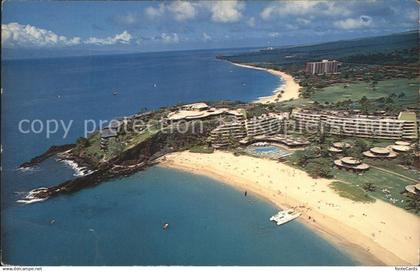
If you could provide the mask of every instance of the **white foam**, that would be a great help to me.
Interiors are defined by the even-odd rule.
[[[26,172],[31,172],[38,171],[38,168],[32,167],[21,167],[17,168],[17,171]]]
[[[41,192],[48,190],[47,188],[43,187],[39,188],[37,188],[30,191],[28,193],[23,199],[17,200],[18,203],[22,203],[27,204],[44,201],[49,198],[48,197],[40,198],[37,197],[37,195],[40,191]]]
[[[64,160],[60,160],[73,169],[75,172],[73,175],[73,176],[78,177],[85,176],[93,173],[94,171],[89,170],[85,167],[80,166],[75,162],[71,160],[70,160],[62,159]]]
[[[49,198],[35,198],[33,199],[25,199],[17,200],[18,203],[30,204],[33,203],[45,201],[45,200]]]

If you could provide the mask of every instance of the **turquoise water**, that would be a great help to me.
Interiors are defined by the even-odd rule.
[[[246,198],[241,192],[205,177],[156,167],[123,179],[105,183],[91,189],[87,189],[71,195],[54,198],[43,203],[23,206],[6,210],[6,225],[7,233],[4,242],[4,256],[8,263],[39,265],[350,265],[356,263],[327,242],[312,232],[301,223],[292,222],[280,227],[269,221],[269,217],[278,210],[250,194]],[[162,230],[163,223],[169,223],[169,231]],[[57,222],[50,224],[52,219]]]
[[[251,145],[246,148],[247,152],[252,155],[266,157],[274,159],[276,159],[289,155],[290,153],[286,150],[278,146],[273,145],[263,146],[255,146]]]
[[[270,94],[280,81],[266,72],[240,68],[223,61],[216,60],[215,56],[224,51],[192,51],[116,56],[82,57],[55,59],[37,59],[2,62],[2,143],[3,147],[1,188],[1,230],[3,261],[8,264],[29,265],[278,265],[351,265],[357,263],[297,221],[278,228],[267,219],[278,210],[253,196],[244,197],[243,193],[204,177],[161,168],[152,168],[129,177],[104,183],[98,186],[68,195],[64,195],[39,203],[24,206],[15,202],[26,192],[38,187],[53,185],[75,177],[72,169],[52,157],[31,171],[22,172],[16,169],[19,164],[46,150],[50,145],[70,143],[83,134],[82,120],[89,118],[97,120],[132,114],[145,107],[152,108],[178,103],[202,100],[239,99],[247,101]],[[18,121],[24,118],[46,120],[53,118],[66,121],[73,120],[74,124],[67,138],[59,133],[48,138],[43,134],[22,134],[18,132]],[[170,229],[166,232],[161,229],[163,222],[170,223]],[[119,95],[112,95],[113,89],[118,89]]]

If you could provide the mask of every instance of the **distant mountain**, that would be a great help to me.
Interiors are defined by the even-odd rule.
[[[277,65],[284,65],[309,61],[315,61],[323,59],[342,59],[355,54],[361,54],[388,53],[395,50],[413,49],[419,46],[419,31],[410,31],[401,33],[382,36],[345,40],[312,45],[292,46],[277,48],[271,48],[234,55],[221,57],[233,62],[246,63],[271,63]]]

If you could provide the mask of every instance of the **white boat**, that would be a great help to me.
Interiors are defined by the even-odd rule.
[[[277,223],[277,225],[281,225],[293,220],[299,217],[302,214],[296,212],[292,209],[288,209],[288,210],[281,211],[279,212],[275,215],[270,218],[270,221],[273,221]]]

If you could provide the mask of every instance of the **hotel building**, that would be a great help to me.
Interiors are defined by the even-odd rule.
[[[258,117],[253,118],[246,120],[245,124],[248,138],[249,137],[261,136],[263,135],[265,136],[277,134],[283,131],[283,124],[284,116],[278,114],[270,113],[268,114],[264,114]]]
[[[225,147],[229,145],[234,141],[238,141],[246,136],[246,134],[245,127],[243,122],[232,122],[230,123],[226,123],[219,126],[215,129],[210,132],[210,137],[212,144],[213,147],[218,148]]]
[[[305,66],[305,72],[307,73],[319,75],[324,74],[333,74],[338,73],[338,69],[341,64],[342,63],[335,60],[329,61],[331,60],[323,60],[320,62],[307,62]]]
[[[213,146],[217,148],[226,146],[230,145],[232,140],[238,141],[246,137],[250,138],[260,136],[268,136],[275,135],[283,131],[283,120],[286,116],[283,114],[277,114],[272,113],[266,114],[253,118],[245,120],[242,114],[238,114],[235,121],[223,124],[219,126],[211,132],[210,137]]]
[[[373,138],[394,139],[404,139],[413,140],[418,138],[418,130],[415,112],[402,112],[397,116],[380,116],[372,115],[352,114],[342,111],[320,111],[298,110],[294,110],[291,117],[295,120],[296,130],[303,132],[315,133],[322,129],[330,134]]]

